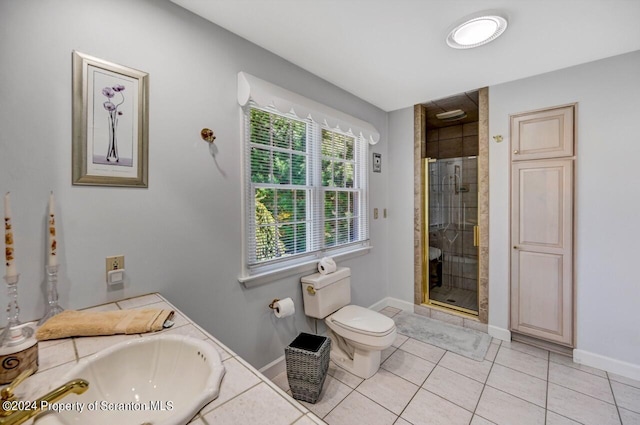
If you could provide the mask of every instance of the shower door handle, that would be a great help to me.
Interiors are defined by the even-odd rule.
[[[473,229],[473,233],[474,241],[473,240],[474,245],[472,246],[477,247],[479,246],[479,227],[478,225],[474,225]]]

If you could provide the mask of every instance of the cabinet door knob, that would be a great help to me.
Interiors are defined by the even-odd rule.
[[[518,150],[514,150],[513,152],[514,154],[518,154],[520,152]]]

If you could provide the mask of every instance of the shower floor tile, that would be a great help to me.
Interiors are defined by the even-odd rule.
[[[429,290],[430,299],[436,301],[464,308],[475,311],[478,311],[478,292],[460,288],[446,288],[446,286],[438,287],[437,286]]]

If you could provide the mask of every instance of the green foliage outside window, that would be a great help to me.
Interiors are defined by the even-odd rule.
[[[250,110],[251,163],[251,182],[279,185],[307,185],[307,128],[306,123],[257,109]],[[271,188],[260,187],[255,189],[256,215],[255,219],[256,247],[256,261],[262,261],[306,251],[306,190],[280,189],[275,186]]]
[[[251,149],[251,182],[258,183],[291,184],[306,185],[306,123],[256,109],[251,109],[250,119],[251,143],[254,144]]]
[[[285,251],[285,247],[280,237],[278,226],[275,225],[276,221],[271,213],[265,205],[260,200],[256,199],[255,211],[256,215],[256,256],[258,261],[274,258],[279,256],[279,254]]]
[[[322,186],[332,188],[350,189],[354,187],[354,173],[355,169],[354,154],[355,138],[332,131],[322,130]],[[337,191],[325,190],[324,201],[324,245],[329,247],[354,241],[356,237],[354,225],[354,202],[357,197],[357,190],[343,190]]]
[[[358,219],[357,212],[360,191],[356,186],[356,138],[336,131],[321,129],[319,168],[322,188],[323,217],[307,217],[307,208],[311,200],[312,184],[308,179],[308,168],[314,159],[307,145],[308,123],[256,108],[250,108],[250,177],[254,192],[255,206],[255,219],[254,228],[256,249],[254,262],[262,262],[319,248],[310,246],[307,237],[318,229],[311,229],[312,218],[320,221],[324,235],[322,243],[324,247],[336,246],[357,240]]]

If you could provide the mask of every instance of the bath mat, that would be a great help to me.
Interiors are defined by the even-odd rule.
[[[392,318],[396,322],[397,332],[415,339],[444,349],[477,361],[483,361],[492,338],[488,334],[471,329],[465,328],[411,313],[402,312]]]

